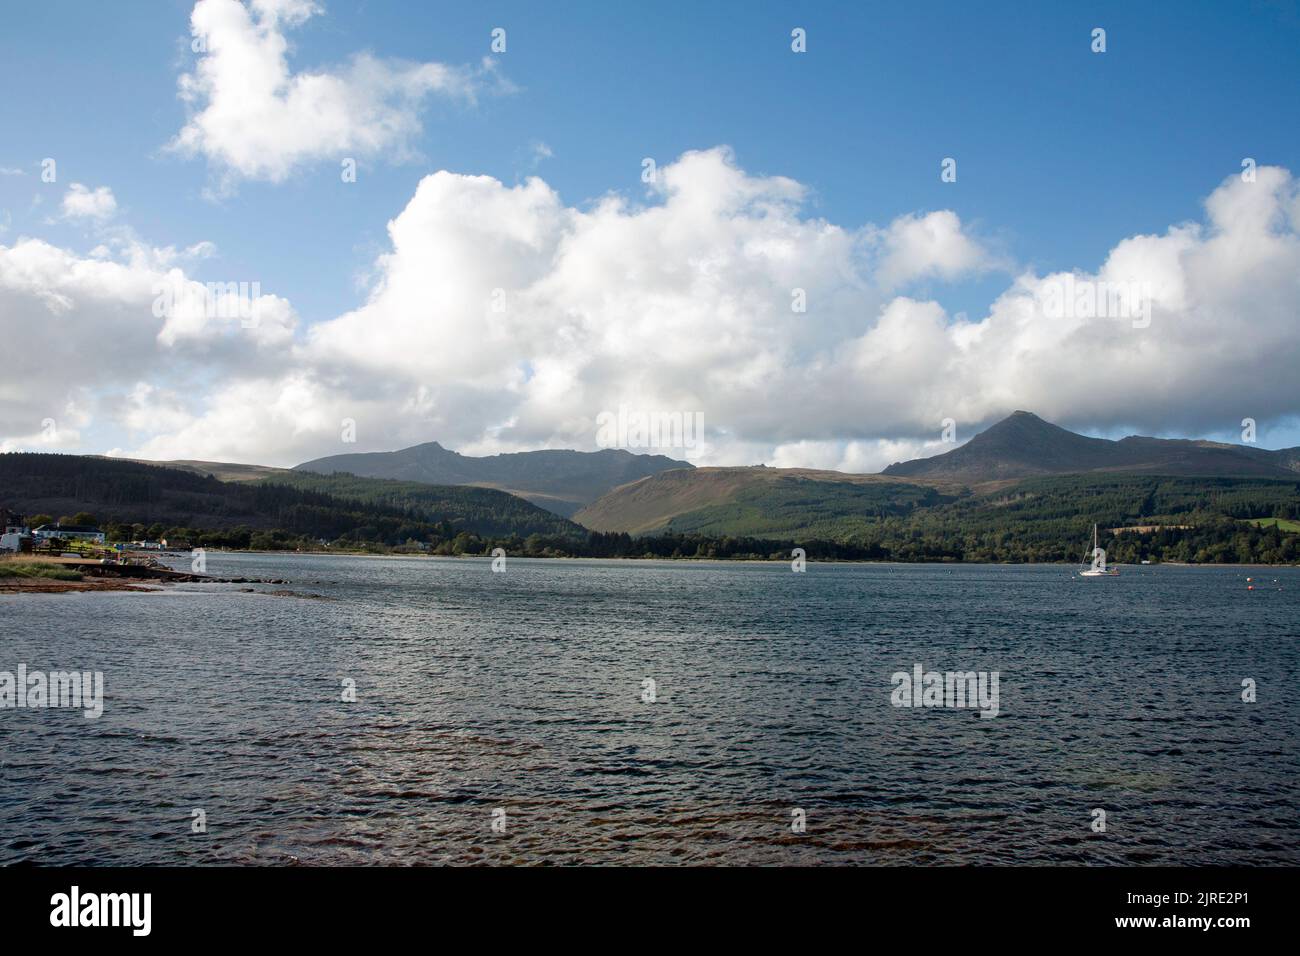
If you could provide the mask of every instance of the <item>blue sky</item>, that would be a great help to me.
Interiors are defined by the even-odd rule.
[[[1295,106],[1300,70],[1300,17],[1294,3],[1004,4],[657,3],[323,3],[321,12],[286,30],[291,70],[334,69],[362,50],[386,59],[474,68],[491,55],[498,76],[470,101],[434,95],[421,103],[407,158],[388,148],[362,159],[357,183],[340,182],[338,158],[325,151],[278,181],[238,176],[226,184],[212,155],[181,155],[165,149],[190,115],[177,95],[177,76],[195,69],[189,42],[191,2],[111,5],[51,0],[38,4],[8,4],[0,45],[0,167],[25,173],[0,176],[0,245],[34,237],[83,257],[103,241],[103,225],[55,215],[69,182],[110,187],[118,205],[112,221],[156,248],[212,242],[218,252],[186,268],[199,281],[246,277],[293,304],[298,335],[368,302],[379,257],[391,249],[386,225],[410,203],[423,177],[438,170],[493,177],[508,188],[539,175],[567,207],[585,210],[612,191],[635,203],[653,203],[640,179],[642,157],[668,165],[684,153],[726,145],[747,176],[788,176],[807,190],[799,215],[852,230],[934,210],[951,210],[998,265],[948,277],[920,276],[903,292],[940,303],[948,316],[983,317],[1017,272],[1098,271],[1118,241],[1205,218],[1202,203],[1247,157],[1295,171],[1300,148]],[[1072,426],[1109,434],[1131,425],[1175,434],[1206,430],[1213,417],[1120,416],[1108,410]],[[108,413],[92,415],[79,429],[82,450],[141,448],[147,439]],[[721,417],[745,454],[771,459],[792,437],[780,428],[734,428]],[[914,440],[921,429],[890,421],[855,436],[817,425],[808,441]],[[1265,445],[1300,444],[1282,402]],[[461,443],[481,444],[503,424],[484,420],[462,430]],[[97,384],[80,408],[127,389],[126,379]],[[43,157],[58,159],[58,183],[40,183]],[[790,29],[806,28],[808,53],[790,52]],[[958,182],[940,182],[939,161],[957,158]],[[488,52],[493,27],[507,29],[506,53]],[[555,430],[518,436],[525,445],[558,441]],[[1090,30],[1105,27],[1107,52],[1090,51]],[[1231,434],[1239,410],[1225,410],[1219,436]]]

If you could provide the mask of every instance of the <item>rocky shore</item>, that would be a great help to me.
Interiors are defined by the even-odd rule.
[[[283,579],[224,578],[189,572],[174,571],[159,564],[108,563],[92,560],[37,560],[15,563],[24,565],[22,572],[0,576],[0,593],[64,593],[94,591],[157,591],[171,584],[190,583],[285,585],[291,582]]]

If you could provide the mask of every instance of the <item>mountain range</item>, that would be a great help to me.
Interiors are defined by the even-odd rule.
[[[1021,410],[945,454],[893,464],[877,475],[800,468],[700,467],[662,456],[613,452],[540,451],[476,457],[457,454],[434,441],[395,452],[329,456],[288,469],[193,460],[149,463],[62,455],[0,455],[0,506],[55,515],[86,511],[123,523],[161,523],[217,531],[284,532],[281,546],[313,540],[472,551],[494,541],[516,553],[606,556],[769,556],[802,544],[832,556],[904,560],[1057,561],[1076,554],[1094,523],[1110,529],[1109,547],[1128,559],[1286,563],[1300,558],[1300,449],[1265,450],[1246,445],[1133,436],[1116,441],[1081,436]],[[235,546],[251,534],[231,532],[212,541]]]
[[[886,517],[953,502],[966,495],[991,502],[996,495],[1013,493],[1018,483],[1036,477],[1076,475],[1138,475],[1204,479],[1214,478],[1300,480],[1300,447],[1275,451],[1205,441],[1160,439],[1134,436],[1116,441],[1079,435],[1019,410],[948,453],[892,465],[876,476],[804,469],[744,468],[700,468],[689,471],[666,471],[617,488],[572,516],[580,524],[598,531],[745,534],[770,537],[813,535],[845,539]]]
[[[294,471],[325,474],[346,473],[358,476],[445,485],[465,485],[494,488],[514,494],[566,518],[618,486],[669,470],[694,468],[690,463],[658,455],[641,455],[622,450],[607,449],[595,452],[548,450],[501,454],[483,457],[466,456],[446,448],[434,441],[396,451],[334,455],[298,464]]]

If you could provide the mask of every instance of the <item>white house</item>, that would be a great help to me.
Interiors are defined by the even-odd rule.
[[[27,550],[30,550],[31,537],[20,530],[8,531],[0,535],[0,552],[20,552],[24,550],[23,543],[27,542],[29,546]]]
[[[80,540],[103,545],[105,538],[105,533],[98,528],[87,526],[65,525],[56,524],[52,526],[48,525],[43,525],[33,530],[32,535],[39,540],[57,539],[62,540]]]

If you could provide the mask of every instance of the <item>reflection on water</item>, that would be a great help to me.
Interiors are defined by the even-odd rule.
[[[211,574],[285,579],[327,601],[244,593],[234,586],[196,585],[165,593],[0,596],[0,670],[85,668],[106,673],[105,715],[95,722],[63,710],[0,710],[0,863],[726,863],[730,864],[1183,863],[1300,863],[1296,679],[1300,571],[1135,567],[1116,580],[1082,581],[1066,567],[816,565],[797,575],[785,564],[511,561],[502,575],[486,561],[208,554]],[[986,721],[970,710],[892,708],[890,675],[918,663],[929,669],[1000,671],[1000,716]],[[1258,681],[1258,703],[1241,702],[1241,680]],[[1107,833],[1092,833],[1092,808],[1107,810]],[[207,834],[190,833],[193,809],[206,811]],[[791,832],[792,810],[806,811],[807,832]],[[1247,593],[1244,575],[1264,576],[1268,586]],[[642,702],[643,679],[655,680],[656,701]],[[357,701],[343,702],[343,680],[355,680]],[[495,809],[505,809],[505,834],[491,829]]]

